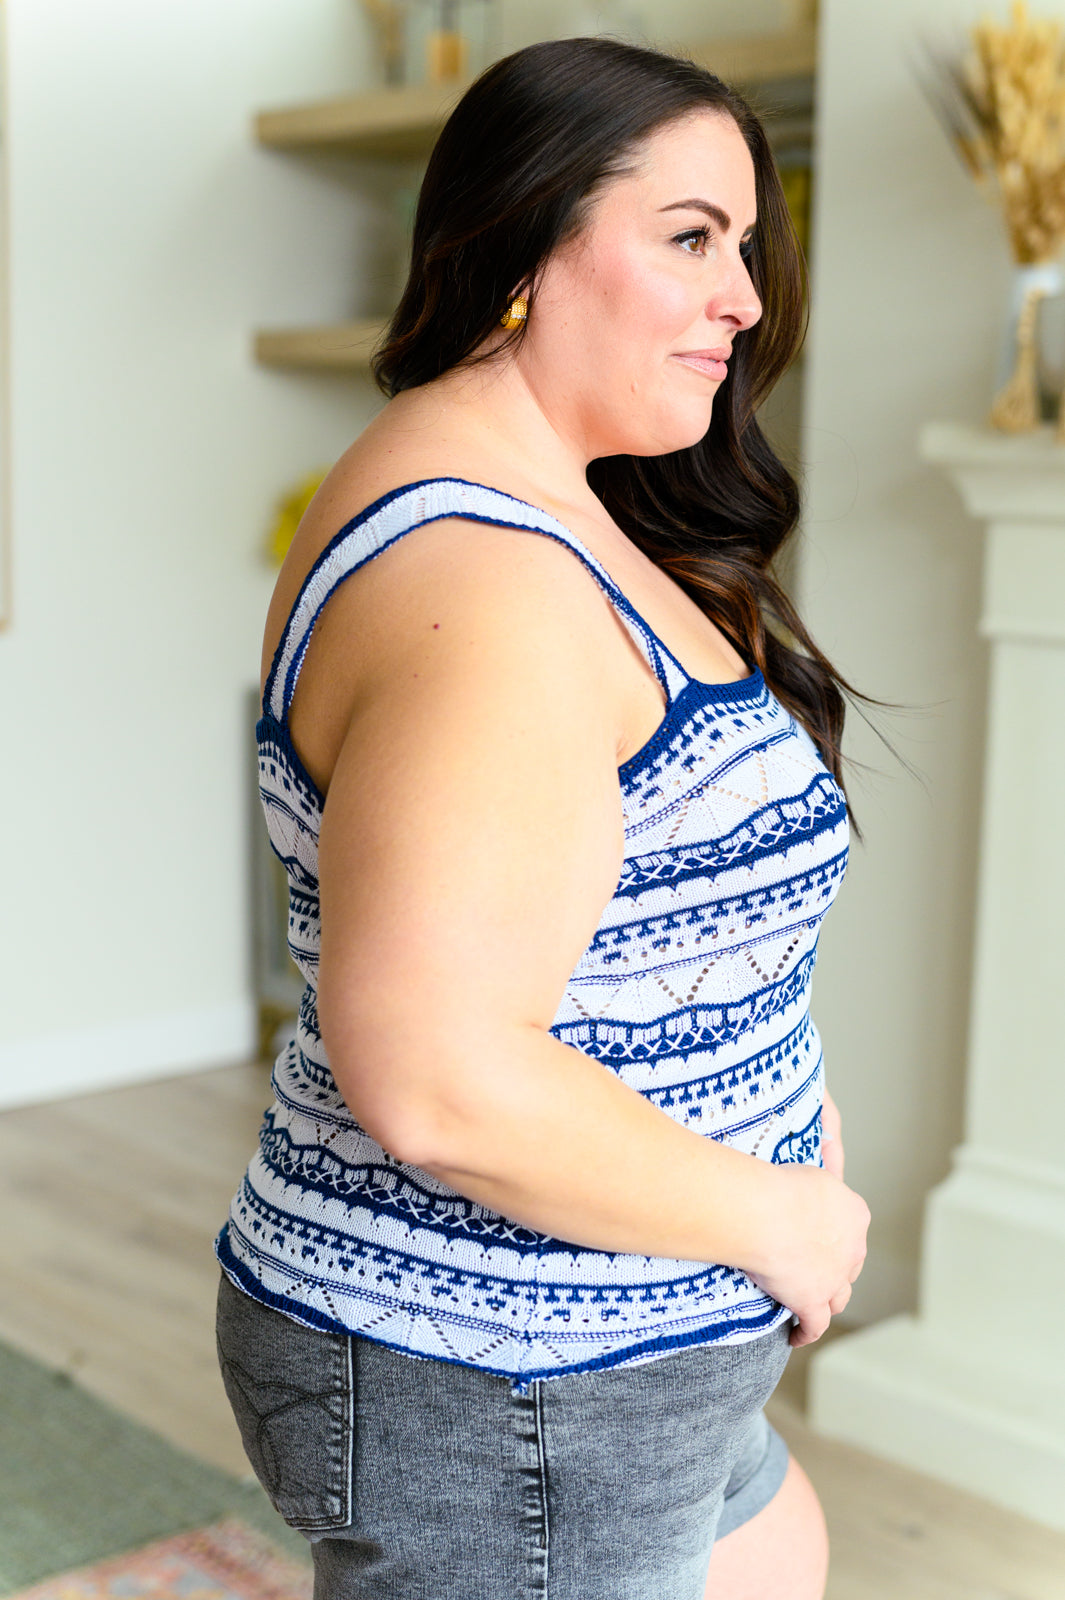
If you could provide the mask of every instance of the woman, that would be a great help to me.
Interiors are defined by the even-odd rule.
[[[219,1357],[249,1455],[280,1512],[313,1541],[319,1600],[681,1599],[823,1593],[827,1548],[817,1496],[761,1413],[793,1346],[815,1340],[846,1303],[864,1258],[868,1208],[842,1181],[842,1153],[807,1001],[818,926],[844,869],[847,823],[839,776],[842,685],[770,577],[767,564],[797,519],[797,491],[752,416],[802,342],[802,264],[763,129],[744,102],[702,68],[602,38],[539,44],[496,64],[468,91],[439,139],[419,198],[410,280],[376,369],[390,402],[328,476],[295,538],[268,616],[259,743],[267,823],[291,878],[290,945],[308,980],[296,1042],[280,1056],[260,1145],[220,1237]],[[836,1138],[821,1165],[821,1107]]]

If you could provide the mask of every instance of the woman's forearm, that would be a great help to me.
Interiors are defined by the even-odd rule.
[[[764,1269],[775,1228],[773,1165],[683,1127],[596,1061],[530,1026],[468,1048],[450,1073],[434,1053],[433,1093],[421,1096],[412,1115],[395,1118],[386,1146],[398,1159],[418,1166],[472,1200],[548,1235],[596,1249],[722,1263],[758,1273]]]

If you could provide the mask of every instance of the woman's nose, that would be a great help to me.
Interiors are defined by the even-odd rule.
[[[754,325],[762,315],[762,305],[746,265],[741,260],[735,267],[729,278],[709,300],[706,309],[707,319],[713,321],[731,321],[739,332]]]

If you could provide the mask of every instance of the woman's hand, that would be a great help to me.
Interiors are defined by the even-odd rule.
[[[804,1239],[787,1246],[788,1262],[764,1274],[754,1273],[752,1277],[799,1316],[799,1325],[791,1330],[790,1343],[795,1347],[817,1340],[826,1329],[832,1316],[845,1309],[864,1261],[869,1212],[863,1200],[843,1184],[844,1160],[840,1111],[826,1089],[822,1108],[822,1176],[826,1174],[835,1181],[833,1185],[796,1179],[794,1168],[782,1168],[785,1185],[793,1190],[789,1203],[808,1213],[800,1226],[808,1230]]]
[[[766,1258],[745,1270],[761,1288],[794,1312],[799,1320],[789,1339],[794,1348],[814,1341],[826,1331],[831,1318],[845,1308],[865,1259],[870,1211],[864,1200],[834,1175],[813,1165],[791,1164],[772,1166],[774,1230]]]
[[[842,1181],[844,1176],[844,1152],[841,1133],[841,1115],[834,1101],[826,1089],[824,1096],[822,1115],[822,1161],[824,1170]]]

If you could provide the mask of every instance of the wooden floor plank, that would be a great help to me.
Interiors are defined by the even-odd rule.
[[[248,1470],[215,1366],[212,1319],[218,1271],[210,1248],[255,1141],[269,1093],[267,1072],[251,1064],[0,1113],[0,1282],[0,1336],[57,1368],[184,1448],[242,1477]],[[804,1382],[813,1346],[795,1352],[768,1411],[821,1495],[833,1544],[828,1600],[1065,1600],[1065,1537],[949,1487],[812,1433],[803,1420]]]
[[[192,1452],[243,1477],[249,1471],[214,1362],[213,1316],[218,1274],[211,1247],[255,1141],[269,1095],[268,1076],[260,1064],[249,1064],[0,1114],[0,1199],[5,1223],[0,1233],[0,1267],[6,1288],[0,1304],[0,1336],[74,1377],[86,1387]]]

